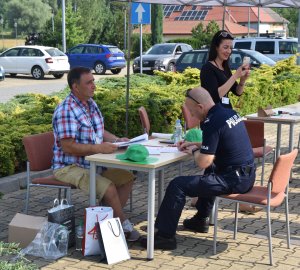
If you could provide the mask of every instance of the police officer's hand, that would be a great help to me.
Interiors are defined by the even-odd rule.
[[[98,145],[97,145],[99,149],[99,153],[107,154],[115,152],[118,148],[117,145],[114,144],[109,142],[104,142],[102,143]]]
[[[199,148],[201,144],[201,143],[194,142],[190,142],[180,141],[178,144],[178,149],[181,151],[185,151],[191,148]],[[193,146],[195,147],[192,147]]]

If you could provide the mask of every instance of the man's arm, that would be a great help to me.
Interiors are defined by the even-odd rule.
[[[117,146],[113,144],[108,142],[104,142],[100,144],[83,144],[77,143],[71,138],[69,139],[62,139],[61,141],[61,145],[64,153],[67,153],[76,156],[85,156],[100,153],[109,154],[107,153],[112,153],[117,150]]]
[[[103,138],[104,142],[113,142],[111,143],[118,142],[125,142],[130,140],[127,138],[123,138],[125,137],[120,138],[109,132],[105,130],[104,133]]]
[[[201,169],[205,169],[210,166],[213,162],[215,156],[213,155],[203,154],[199,152],[201,151],[196,151],[195,153],[194,151],[194,156],[195,162]]]

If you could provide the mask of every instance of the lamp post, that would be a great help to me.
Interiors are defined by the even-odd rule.
[[[54,33],[54,11],[52,8],[52,14],[51,18],[52,24],[52,30]]]
[[[14,22],[15,32],[16,44],[17,46],[17,28],[18,24],[17,23],[17,19],[15,19]]]
[[[2,16],[0,16],[0,23],[2,26],[2,33],[1,31],[2,35],[2,42],[3,46],[2,46],[4,49],[4,40],[3,36],[4,28],[4,20]]]

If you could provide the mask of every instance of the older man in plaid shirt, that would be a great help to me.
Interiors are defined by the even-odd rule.
[[[54,147],[53,169],[55,177],[64,182],[69,183],[86,192],[89,192],[89,162],[85,160],[85,156],[98,153],[112,153],[117,150],[117,146],[112,142],[123,141],[127,141],[129,138],[119,138],[104,129],[104,121],[101,113],[97,105],[92,98],[95,90],[94,78],[90,69],[82,67],[76,67],[69,72],[68,77],[68,82],[71,92],[66,98],[55,110],[53,117],[53,129],[55,138]],[[125,205],[127,201],[132,188],[134,177],[130,172],[119,169],[108,169],[96,175],[96,192],[98,199],[107,205],[113,208],[115,216],[120,218],[125,233],[128,241],[135,241],[139,239],[139,234],[125,216],[122,209]]]

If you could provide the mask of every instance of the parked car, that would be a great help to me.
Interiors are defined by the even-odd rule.
[[[114,74],[119,74],[126,65],[126,61],[124,57],[124,53],[117,47],[112,45],[92,44],[80,44],[68,50],[67,54],[71,68],[78,66],[83,66],[95,70],[96,74],[105,74],[106,70],[110,70]]]
[[[252,37],[250,38],[246,38],[234,39],[233,44],[234,48],[241,49],[245,49],[254,50],[259,52],[267,56],[275,61],[278,61],[292,56],[297,53],[298,43],[298,38],[286,38],[264,37]]]
[[[57,78],[63,78],[64,73],[68,72],[70,68],[67,56],[62,52],[58,49],[53,47],[39,46],[31,45],[33,46],[18,46],[7,50],[0,54],[0,65],[2,65],[5,70],[5,73],[10,75],[14,77],[18,74],[31,74],[36,79],[43,79],[45,74],[50,74]]]
[[[238,68],[242,63],[245,56],[250,57],[250,61],[251,67],[258,67],[262,64],[264,64],[272,66],[276,64],[276,62],[262,54],[258,52],[250,50],[245,50],[233,49],[229,62],[230,68],[234,70]],[[175,68],[177,72],[182,72],[188,67],[196,68],[201,69],[203,65],[207,62],[208,58],[208,49],[203,49],[201,50],[196,50],[188,52],[183,53],[177,61]]]
[[[0,81],[3,81],[5,78],[5,72],[3,67],[1,65],[0,68]]]
[[[143,66],[143,73],[147,73],[152,74],[154,70],[167,71],[174,71],[175,64],[180,55],[184,52],[187,52],[193,49],[189,44],[181,43],[165,43],[161,44],[157,44],[152,47],[142,56]],[[134,58],[133,67],[133,73],[140,73],[140,57]]]

